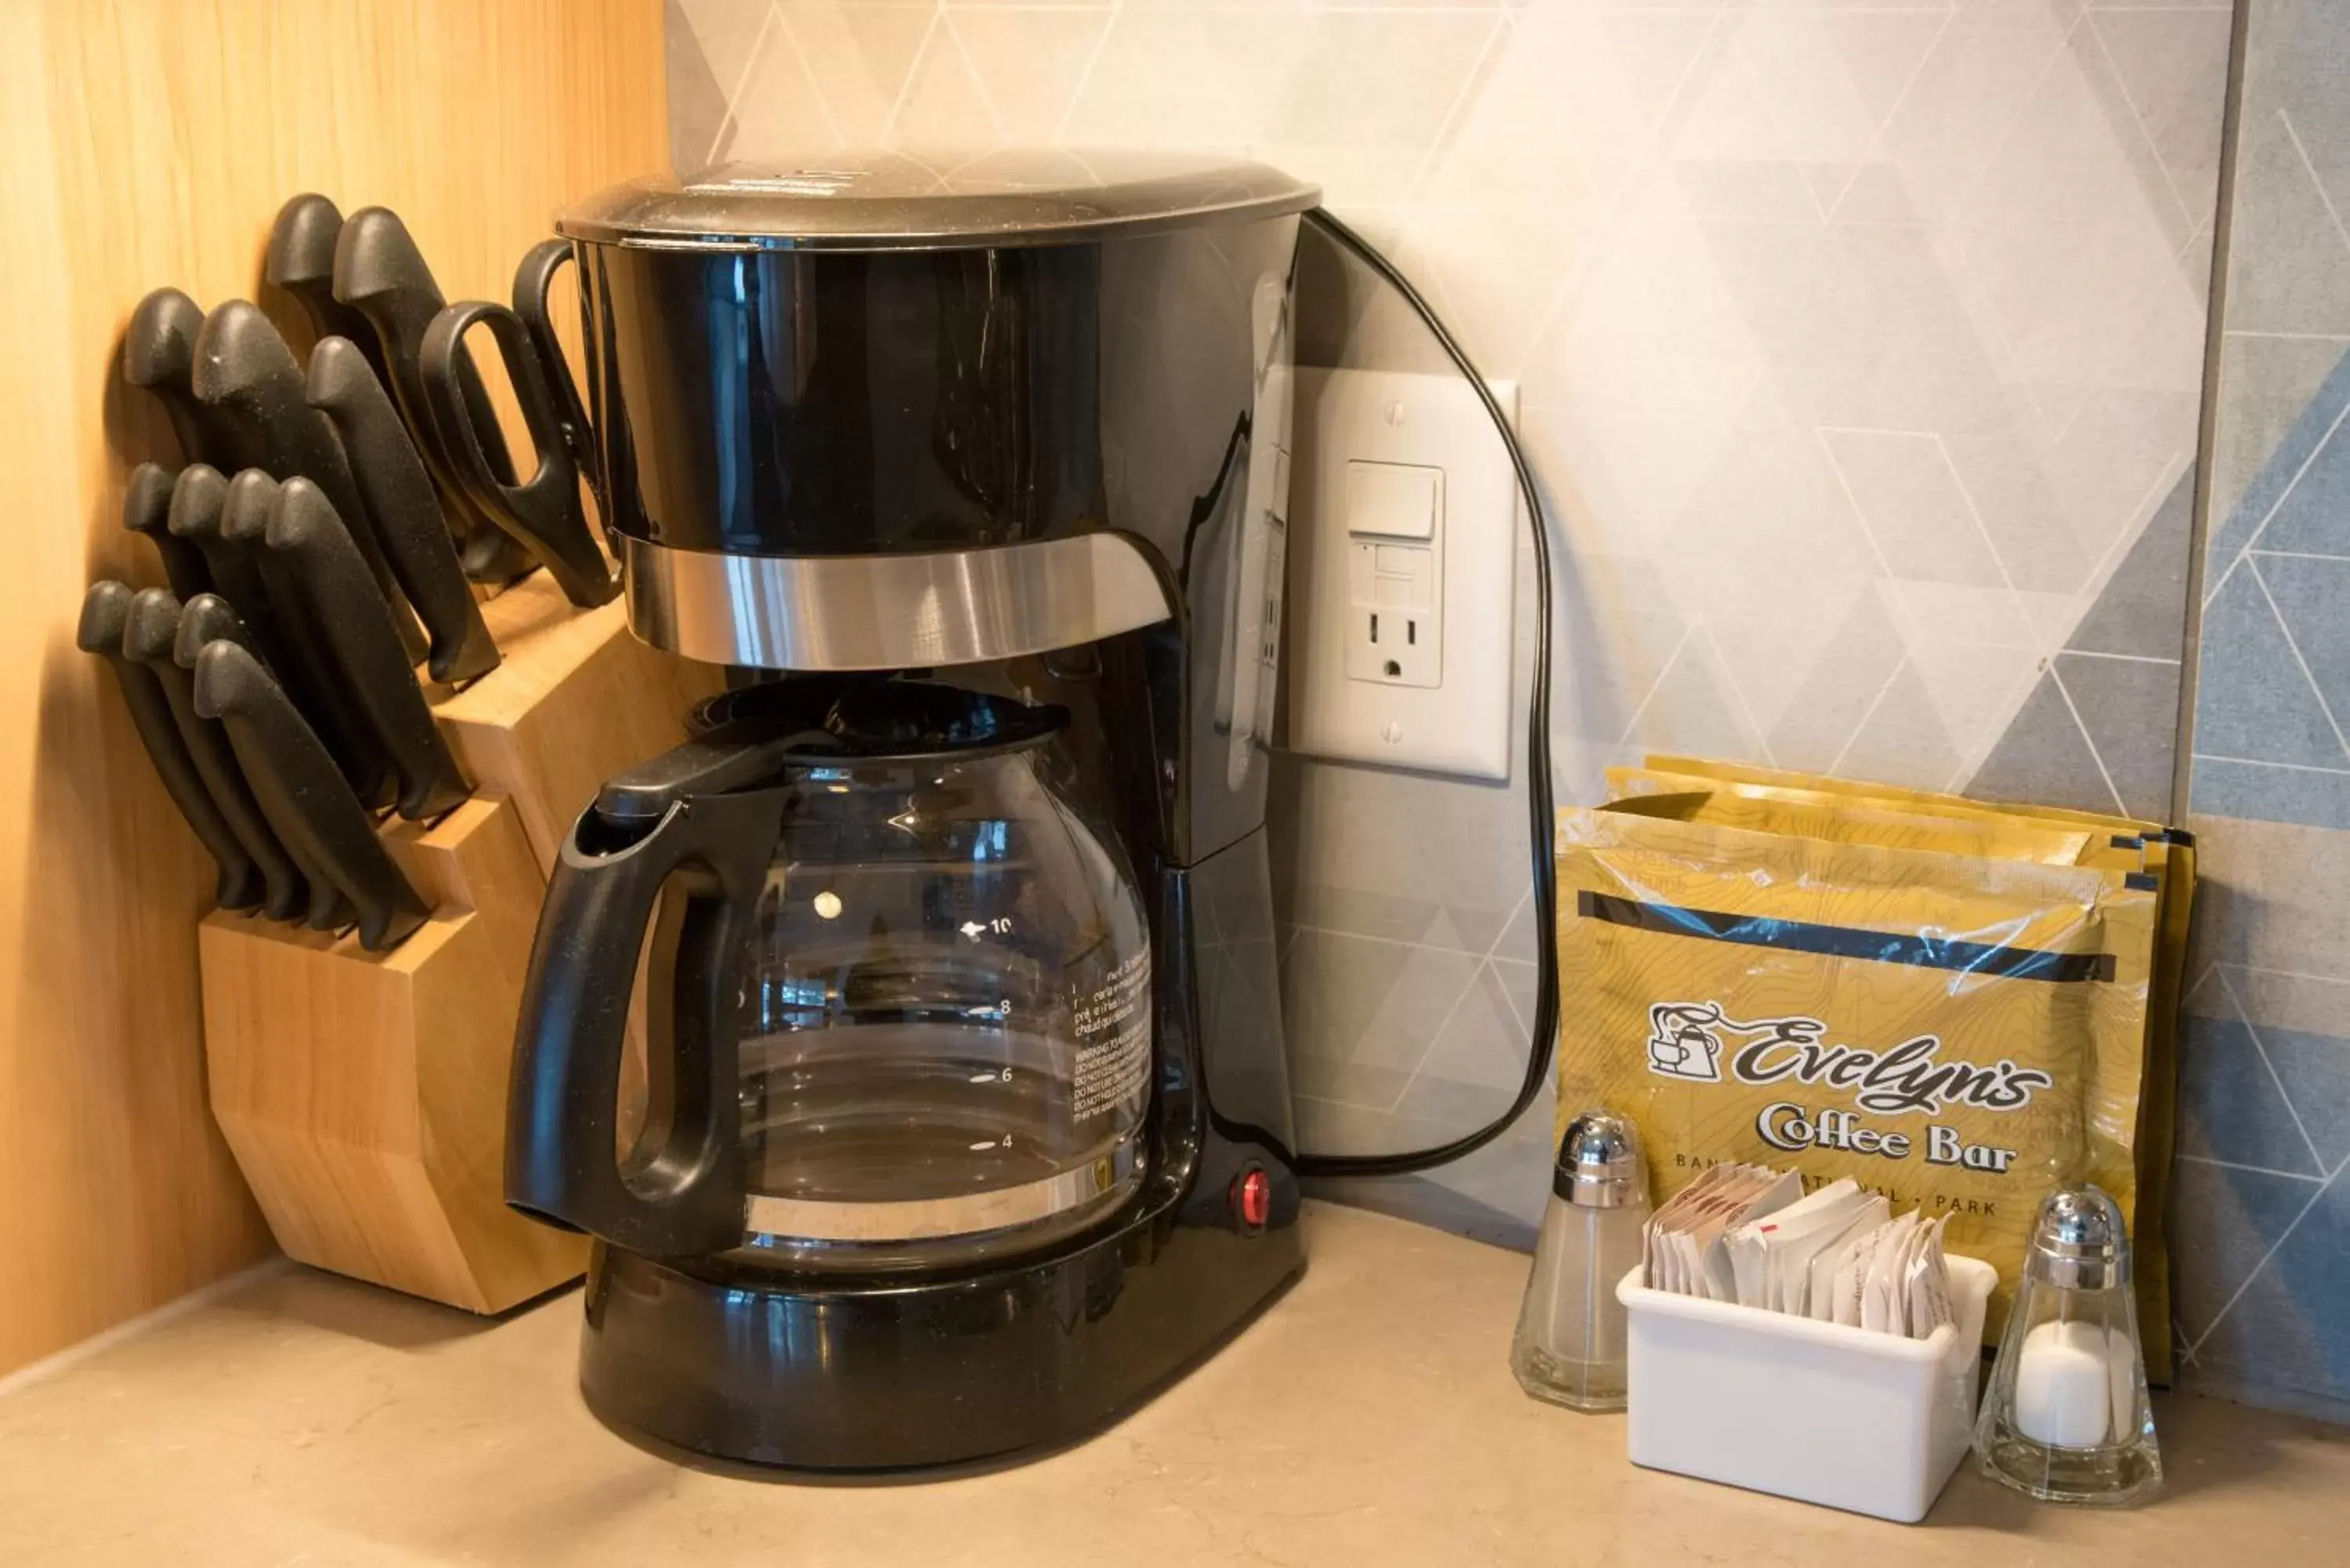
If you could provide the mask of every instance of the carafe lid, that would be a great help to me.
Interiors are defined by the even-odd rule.
[[[1003,148],[983,152],[833,151],[783,161],[727,163],[686,176],[653,176],[606,189],[557,214],[556,229],[571,239],[648,248],[723,251],[766,250],[888,251],[1032,246],[1125,238],[1205,223],[1263,218],[1301,212],[1320,201],[1318,188],[1267,166],[1243,161],[1152,151]]]
[[[1070,715],[1063,706],[1024,704],[1012,699],[931,681],[854,676],[795,677],[724,692],[705,701],[691,717],[692,739],[608,781],[598,795],[596,812],[611,823],[656,820],[680,795],[723,793],[763,786],[788,770],[980,758],[1018,750],[1047,740],[1065,727]]]

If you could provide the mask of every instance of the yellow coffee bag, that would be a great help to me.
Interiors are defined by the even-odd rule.
[[[1728,1159],[1796,1168],[1814,1182],[1849,1175],[1905,1208],[1951,1216],[1950,1247],[1992,1262],[2002,1275],[1987,1333],[2002,1324],[2039,1198],[2060,1182],[2093,1179],[2131,1210],[2156,892],[2136,873],[1883,846],[1677,819],[1700,810],[1689,796],[1560,814],[1561,1116],[1596,1103],[1630,1113],[1641,1127],[1659,1204],[1709,1166]]]

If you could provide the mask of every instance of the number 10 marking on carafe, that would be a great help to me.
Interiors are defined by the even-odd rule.
[[[996,917],[985,921],[967,920],[958,929],[969,940],[975,942],[984,934],[1008,935],[1013,929],[1013,921],[1007,917]]]

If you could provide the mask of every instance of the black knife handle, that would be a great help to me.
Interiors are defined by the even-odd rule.
[[[336,336],[353,342],[379,379],[387,375],[372,329],[363,315],[335,298],[332,286],[335,251],[344,220],[335,202],[322,194],[306,192],[286,201],[274,221],[265,256],[264,281],[285,290],[300,304],[313,328],[312,364],[318,343]]]
[[[317,486],[297,477],[280,485],[267,524],[267,548],[293,564],[290,577],[308,597],[308,607],[363,716],[379,739],[400,780],[398,811],[411,821],[435,817],[463,803],[472,791],[440,732],[380,599],[372,594],[365,566],[347,529]]]
[[[270,661],[307,721],[315,725],[355,794],[371,809],[391,804],[397,785],[394,771],[375,730],[360,716],[350,674],[337,659],[292,563],[266,548],[267,524],[281,484],[259,469],[246,469],[230,481],[221,526],[222,537],[255,566],[285,646],[285,655]]]
[[[365,514],[342,447],[329,421],[307,403],[303,371],[273,323],[251,302],[231,299],[209,313],[198,340],[192,385],[199,401],[220,413],[243,438],[238,467],[257,467],[278,478],[305,477],[320,486],[348,522],[412,659],[423,659],[427,642],[407,608]]]
[[[248,628],[227,600],[213,593],[197,596],[182,606],[172,653],[173,659],[182,670],[192,671],[203,647],[213,640],[229,640],[244,648],[267,669],[269,665],[251,639]]]
[[[127,530],[145,536],[155,545],[174,596],[185,598],[212,590],[213,585],[202,552],[192,541],[173,535],[168,524],[176,475],[154,462],[141,462],[132,469],[126,487],[122,523]]]
[[[120,647],[125,657],[151,671],[163,692],[176,728],[201,780],[232,831],[258,868],[264,886],[263,912],[274,921],[298,919],[309,905],[307,880],[273,832],[252,794],[219,726],[193,712],[192,674],[173,660],[182,607],[166,588],[150,588],[137,592],[130,607]]]
[[[528,330],[513,310],[484,301],[463,301],[445,308],[430,324],[420,351],[420,372],[452,465],[477,504],[546,566],[572,603],[588,607],[609,602],[620,587],[595,539],[580,504],[578,477],[559,410]],[[511,483],[497,479],[462,397],[463,337],[475,324],[486,327],[498,348],[537,453],[538,467],[528,482]]]
[[[215,900],[223,909],[247,909],[261,904],[264,895],[259,869],[209,793],[182,738],[163,691],[152,670],[130,659],[123,652],[123,636],[134,594],[125,584],[109,580],[94,583],[87,592],[76,634],[80,649],[102,657],[115,674],[137,732],[172,800],[217,865]]]
[[[229,641],[251,653],[267,670],[267,665],[250,639],[246,626],[227,601],[216,595],[201,595],[182,606],[172,653],[173,663],[192,675],[203,648],[214,641]],[[283,829],[273,822],[270,826],[307,886],[308,902],[306,924],[317,930],[334,930],[351,924],[356,917],[339,890],[287,840]]]
[[[173,287],[153,289],[135,306],[123,338],[123,369],[126,380],[154,394],[164,405],[185,462],[220,462],[225,459],[222,432],[213,416],[195,398],[191,384],[197,340],[204,321],[204,312],[189,296]]]
[[[567,448],[579,472],[586,480],[600,511],[608,516],[608,504],[592,422],[553,323],[549,297],[554,276],[576,257],[571,241],[555,237],[532,247],[518,265],[512,289],[514,311],[525,326],[556,400]],[[593,341],[583,335],[583,345]]]
[[[215,593],[235,607],[250,634],[250,642],[264,661],[278,665],[286,660],[286,642],[277,628],[258,568],[249,553],[228,543],[221,533],[230,482],[210,464],[195,463],[182,469],[175,481],[169,513],[169,532],[196,548],[204,560]]]
[[[494,669],[501,659],[450,540],[430,472],[409,437],[390,396],[350,339],[327,336],[313,349],[307,379],[307,399],[335,422],[364,501],[370,512],[395,575],[427,628],[432,643],[428,667],[436,680],[472,680]]]
[[[359,309],[372,325],[390,371],[393,392],[456,524],[465,572],[474,581],[508,582],[532,569],[528,555],[480,511],[452,469],[417,375],[417,358],[423,333],[446,302],[439,286],[404,223],[390,209],[370,206],[347,217],[338,242],[334,281],[337,298]],[[468,362],[462,372],[467,409],[496,431],[494,411],[477,369]],[[511,480],[514,472],[500,435],[493,434],[490,451],[501,474]]]
[[[369,951],[383,951],[411,935],[430,918],[430,911],[379,840],[371,817],[344,784],[331,756],[275,680],[245,650],[224,639],[205,646],[196,662],[194,694],[197,713],[224,722],[236,755],[255,790],[290,845],[321,870],[356,908],[361,944]]]

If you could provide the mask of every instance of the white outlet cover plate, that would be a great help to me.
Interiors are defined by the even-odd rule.
[[[1501,782],[1510,777],[1517,541],[1526,524],[1508,453],[1471,387],[1456,376],[1301,368],[1297,369],[1289,547],[1289,681],[1285,709],[1288,749],[1320,757]],[[1429,687],[1349,677],[1347,634],[1354,615],[1347,497],[1350,460],[1441,468],[1441,680]],[[1514,426],[1518,389],[1510,381],[1487,385]]]

